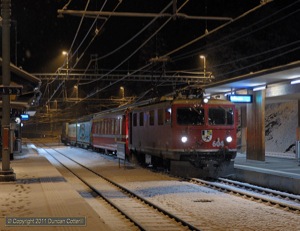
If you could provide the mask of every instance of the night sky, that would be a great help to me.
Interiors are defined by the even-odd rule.
[[[57,10],[62,8],[68,2],[61,0],[46,0],[40,1],[28,0],[16,1],[12,0],[12,20],[17,21],[18,39],[18,64],[31,71],[47,71],[53,67],[47,66],[61,54],[61,50],[68,50],[73,42],[81,17],[65,15],[63,19],[57,17]],[[191,40],[203,34],[206,26],[209,31],[220,25],[219,21],[190,20],[178,19],[172,21],[162,30],[146,46],[149,56],[157,54],[162,55]],[[121,45],[146,25],[152,19],[138,18],[111,17],[105,25],[99,35],[90,46],[83,59],[82,66],[89,60],[91,54],[103,55]],[[242,29],[293,3],[298,2],[285,11],[258,25],[251,27],[243,33],[248,33],[263,25],[299,9],[299,1],[275,0],[243,19],[212,35],[192,46],[191,49],[204,49],[222,36],[228,36],[236,30]],[[234,18],[259,4],[260,0],[246,0],[242,2],[237,0],[224,1],[220,0],[190,0],[180,12],[190,15],[204,15]],[[242,42],[255,38],[260,43],[262,39],[271,44],[273,39],[280,40],[290,33],[295,37],[297,25],[296,21],[299,17],[299,11],[284,19],[262,30],[250,35],[246,38],[241,38]],[[137,0],[124,0],[116,10],[123,12],[158,12],[171,1],[155,0],[151,1]],[[86,19],[73,46],[72,53],[78,48],[84,36],[88,36],[85,43],[75,55],[80,56],[94,34],[94,29],[88,32],[89,27],[93,23],[93,19]],[[155,31],[164,20],[158,20],[156,24],[151,27],[112,59],[125,57],[139,44]],[[83,10],[87,1],[73,0],[67,8],[71,10]],[[99,10],[104,1],[91,1],[88,10]],[[104,6],[103,11],[112,11],[119,1],[111,0]],[[11,40],[12,52],[12,60],[15,60],[14,53],[15,42]],[[101,28],[103,20],[98,20],[95,27]],[[171,13],[172,6],[166,12]],[[274,34],[278,34],[279,38],[274,38]],[[238,49],[247,49],[247,45]],[[14,35],[14,28],[12,28],[12,38]],[[178,1],[178,6],[184,2]],[[269,32],[270,36],[266,35],[265,31]]]
[[[14,22],[17,22],[18,42],[18,65],[31,72],[41,71],[42,72],[53,71],[52,61],[60,56],[62,50],[69,50],[74,38],[80,21],[80,17],[65,15],[64,18],[58,18],[57,10],[62,8],[69,1],[63,0],[45,0],[41,1],[27,0],[18,1],[12,0],[12,38],[11,42],[12,50],[12,61],[15,60]],[[163,52],[167,52],[203,34],[206,24],[209,31],[221,23],[217,21],[191,20],[178,19],[169,23],[145,48],[149,57],[156,54],[163,55]],[[121,45],[145,26],[152,19],[138,18],[111,17],[102,29],[103,30],[90,46],[83,59],[81,65],[83,68],[90,58],[90,54],[96,54],[103,55]],[[237,0],[226,1],[226,3],[222,0],[192,0],[179,12],[191,15],[206,15],[226,17],[235,17],[259,4],[259,1],[250,0],[241,2]],[[154,0],[150,1],[142,0],[124,0],[117,9],[118,11],[135,12],[160,12],[171,0]],[[148,29],[132,43],[113,57],[104,61],[108,68],[110,61],[119,57],[120,61],[125,57],[139,44],[155,31],[160,24],[166,20],[158,20],[155,24]],[[94,28],[89,33],[88,31],[93,22],[93,19],[86,19],[83,24],[71,52],[75,52],[85,35],[88,36],[84,44],[74,56],[80,56],[94,35]],[[72,0],[67,9],[74,10],[83,10],[87,1],[77,0]],[[91,1],[88,10],[99,10],[103,5],[105,1]],[[111,0],[103,7],[103,11],[112,11],[119,1],[115,0]],[[104,20],[99,19],[94,27],[100,28]],[[199,47],[204,46],[203,42],[195,45]],[[179,7],[183,2],[182,0],[177,2]],[[172,6],[166,11],[170,14]]]
[[[66,15],[62,18],[58,18],[57,10],[63,8],[70,0],[24,0],[20,1],[12,0],[11,57],[12,62],[16,63],[15,50],[16,45],[15,36],[15,25],[17,25],[17,64],[29,73],[54,72],[65,62],[61,54],[62,50],[69,50],[72,44],[70,65],[76,69],[85,69],[90,60],[91,55],[96,54],[100,57],[104,57],[128,41],[150,22],[152,18],[110,17],[106,22],[101,18],[91,27],[94,22],[94,18],[85,18],[75,40],[74,39],[82,17]],[[248,15],[209,35],[187,47],[171,54],[170,61],[164,65],[164,71],[169,72],[182,70],[191,71],[201,71],[201,64],[199,60],[199,53],[207,56],[207,69],[212,72],[217,80],[234,77],[243,74],[291,62],[299,59],[300,39],[299,27],[300,17],[300,1],[282,0],[276,0],[263,6]],[[179,18],[172,20],[147,43],[142,45],[168,19],[162,18],[157,20],[135,39],[114,53],[98,61],[98,68],[103,71],[112,69],[124,61],[116,71],[132,71],[147,64],[151,58],[165,55],[179,47],[204,34],[206,29],[209,32],[222,25],[226,21],[196,20],[190,20]],[[261,0],[191,0],[179,11],[188,15],[199,16],[214,16],[235,18],[260,4]],[[140,12],[157,13],[173,1],[167,0],[123,0],[118,6],[119,0],[91,0],[87,10],[94,11],[112,11],[115,7],[118,12]],[[88,1],[76,0],[71,0],[67,10],[84,10]],[[102,29],[98,35],[94,37],[96,27]],[[127,58],[140,46],[139,51],[129,59]],[[178,8],[186,1],[178,0]],[[172,13],[172,6],[167,9],[166,13]],[[160,70],[161,67],[154,66],[153,69]]]

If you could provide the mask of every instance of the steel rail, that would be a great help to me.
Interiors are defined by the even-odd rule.
[[[83,168],[89,171],[110,183],[111,184],[120,189],[126,193],[134,197],[148,205],[148,206],[153,208],[157,210],[172,219],[184,226],[188,227],[190,230],[194,230],[199,231],[200,229],[187,222],[172,214],[167,211],[159,206],[154,204],[148,200],[140,196],[128,189],[107,178],[104,176],[85,166],[64,154],[52,148],[53,150],[61,155],[77,164]],[[83,179],[77,174],[75,173],[69,168],[62,163],[49,152],[45,149],[44,150],[50,155],[60,163],[77,177],[85,184],[89,187],[96,193],[104,199],[120,212],[126,217],[138,226],[142,230],[146,230],[140,223],[133,218],[131,217],[124,211],[117,205],[107,198],[98,190]]]

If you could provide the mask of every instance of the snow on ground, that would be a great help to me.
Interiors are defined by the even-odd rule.
[[[177,212],[177,216],[181,216],[186,220],[193,220],[197,219],[197,227],[202,230],[293,230],[300,230],[300,215],[248,200],[229,194],[219,192],[215,190],[196,185],[162,174],[153,172],[136,166],[132,166],[127,163],[125,168],[121,163],[121,167],[118,166],[118,161],[112,157],[104,156],[100,154],[80,149],[67,147],[59,150],[71,156],[83,164],[91,166],[105,176],[119,183],[140,195],[146,197],[148,200],[173,213]]]

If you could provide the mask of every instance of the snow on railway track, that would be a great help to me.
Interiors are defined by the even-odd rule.
[[[96,193],[120,212],[142,230],[200,230],[187,222],[166,211],[158,206],[139,196],[129,190],[106,178],[86,167],[66,156],[58,151],[51,149],[45,149],[46,152],[58,161],[78,178],[92,189]]]
[[[190,178],[191,182],[197,183],[203,185],[205,185],[212,188],[217,189],[231,193],[234,193],[238,195],[270,205],[277,207],[281,207],[285,209],[288,209],[300,215],[300,196],[282,192],[274,190],[253,185],[247,183],[239,182],[223,178],[220,178],[215,182],[203,180],[202,179]]]
[[[188,182],[179,178],[173,177],[169,175],[151,171],[129,163],[119,168],[118,161],[114,156],[109,156],[78,148],[52,145],[50,146],[88,167],[134,192],[140,196],[145,198],[153,203],[202,230],[212,230],[219,231],[236,229],[234,230],[297,230],[299,226],[299,214],[274,207],[271,207],[263,203],[258,203],[231,193],[226,193],[217,189]],[[37,150],[40,154],[40,147],[47,149],[52,149],[45,144],[47,146],[37,145]],[[131,230],[134,228],[124,228],[123,230]],[[105,221],[110,222],[106,217]],[[122,230],[116,228],[114,230]]]

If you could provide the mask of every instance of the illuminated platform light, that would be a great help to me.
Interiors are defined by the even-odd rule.
[[[223,95],[226,97],[232,95],[234,95],[234,93],[230,92],[226,93]]]
[[[266,89],[266,86],[261,86],[253,88],[253,91],[257,91]]]
[[[299,84],[300,83],[300,79],[295,80],[291,81],[291,84]]]

